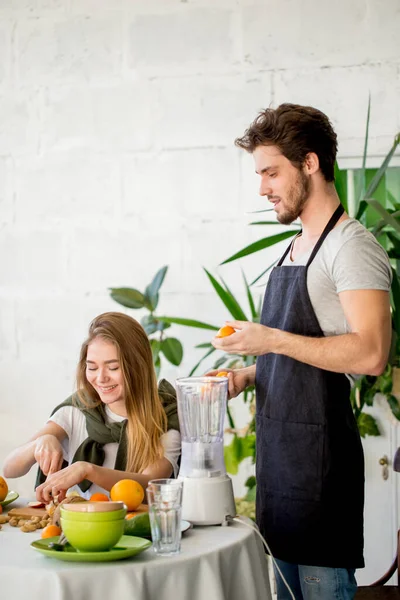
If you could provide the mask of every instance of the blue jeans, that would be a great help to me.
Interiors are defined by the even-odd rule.
[[[354,569],[319,567],[293,564],[275,559],[278,565],[297,600],[352,600],[357,590],[357,585],[354,574]],[[274,571],[276,579],[278,600],[291,600],[290,594],[274,564]]]

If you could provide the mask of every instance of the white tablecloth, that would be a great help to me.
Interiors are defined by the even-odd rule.
[[[0,532],[0,600],[111,600],[217,600],[267,600],[271,599],[267,563],[260,540],[250,529],[238,523],[224,527],[207,527],[190,529],[183,537],[181,554],[174,557],[157,557],[151,548],[139,555],[125,560],[106,563],[69,563],[46,557],[29,546],[31,542],[40,537],[40,531],[24,533],[5,524]]]

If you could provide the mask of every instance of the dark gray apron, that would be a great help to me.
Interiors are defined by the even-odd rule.
[[[362,445],[350,403],[350,383],[345,375],[320,369],[284,356],[270,353],[258,357],[256,368],[256,468],[257,488],[256,513],[258,526],[276,558],[295,564],[344,568],[359,568],[364,566],[363,545],[364,465]],[[262,325],[309,337],[324,337],[311,303],[307,288],[307,270],[325,239],[343,213],[341,204],[330,220],[314,248],[306,266],[281,266],[290,246],[270,275],[264,299],[261,320]]]

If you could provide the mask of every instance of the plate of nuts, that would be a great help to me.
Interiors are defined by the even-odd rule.
[[[43,529],[49,525],[51,521],[49,515],[39,516],[33,516],[29,518],[19,518],[15,516],[11,518],[9,515],[5,515],[3,518],[8,520],[8,524],[13,527],[18,527],[21,531],[26,533],[35,531],[39,529]]]

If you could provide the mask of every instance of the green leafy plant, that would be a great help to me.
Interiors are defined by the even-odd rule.
[[[248,490],[246,494],[243,498],[236,498],[236,506],[237,514],[240,515],[246,516],[250,518],[255,521],[255,511],[256,489],[256,480],[255,476],[250,476],[245,483]]]
[[[379,376],[364,376],[357,380],[352,390],[351,397],[352,406],[356,417],[361,435],[379,436],[380,432],[376,421],[370,414],[363,412],[364,407],[373,405],[376,394],[380,394],[385,397],[395,419],[400,420],[400,406],[393,389],[393,378],[395,370],[400,367],[400,215],[400,175],[397,179],[397,188],[393,193],[388,180],[388,168],[391,160],[400,142],[400,133],[395,137],[392,147],[383,161],[379,169],[366,169],[369,122],[369,106],[368,111],[363,161],[362,168],[359,172],[355,185],[358,201],[355,207],[355,217],[368,228],[387,251],[392,265],[391,307],[392,313],[392,347],[388,364],[383,374]]]
[[[356,417],[360,432],[363,435],[379,436],[380,432],[375,419],[369,414],[362,411],[365,406],[372,406],[376,394],[380,394],[384,396],[393,414],[397,420],[400,420],[400,405],[393,393],[393,367],[389,362],[383,374],[378,377],[370,376],[364,376],[357,381],[352,389],[351,398],[354,413]]]
[[[159,299],[159,292],[169,267],[163,266],[156,274],[149,285],[141,292],[134,288],[110,288],[110,295],[117,302],[125,307],[132,309],[147,309],[148,313],[139,320],[148,335],[150,341],[155,369],[158,377],[162,365],[161,358],[162,354],[172,365],[179,366],[183,358],[183,347],[180,341],[174,337],[166,337],[165,332],[171,325],[155,315],[155,311],[158,305]]]

